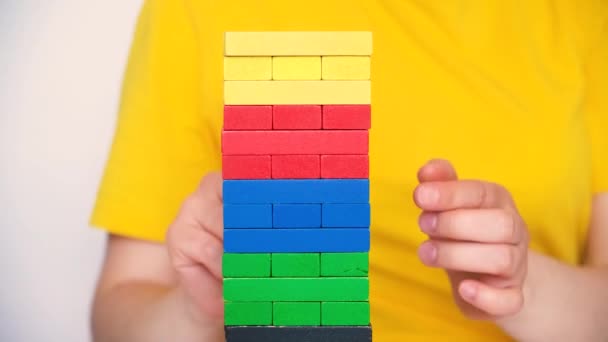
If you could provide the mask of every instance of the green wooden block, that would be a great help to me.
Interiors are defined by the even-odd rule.
[[[369,302],[323,302],[321,305],[321,314],[322,320],[321,325],[330,326],[357,326],[368,325],[370,322],[370,309]]]
[[[368,276],[369,262],[369,253],[321,253],[321,276],[326,277],[363,277]]]
[[[223,288],[224,299],[228,301],[252,301],[256,302],[263,301],[307,302],[314,301],[367,301],[369,297],[369,280],[365,277],[342,277],[338,278],[328,277],[324,278],[318,277],[316,278],[230,278],[224,279]]]
[[[321,302],[275,302],[273,305],[273,325],[278,326],[321,326]]]
[[[225,325],[271,325],[273,319],[272,314],[273,310],[271,302],[225,302],[224,307],[225,311],[224,316]]]
[[[227,278],[240,277],[269,277],[271,269],[270,253],[262,254],[250,254],[246,253],[242,254],[234,253],[225,253],[223,256],[223,264],[222,268],[223,276]]]
[[[272,271],[272,277],[320,277],[320,253],[273,253],[271,257]]]

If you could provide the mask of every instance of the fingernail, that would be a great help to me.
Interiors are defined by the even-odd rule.
[[[461,286],[461,294],[464,298],[468,300],[472,300],[476,297],[477,293],[477,286],[474,285],[469,283],[466,283]]]
[[[438,201],[439,197],[439,192],[434,187],[422,185],[418,188],[417,196],[418,202],[422,205],[433,205]]]
[[[432,234],[436,231],[437,219],[437,214],[431,213],[423,213],[420,217],[419,221],[419,225],[422,231],[428,234]]]
[[[437,256],[437,250],[433,243],[429,242],[425,242],[419,249],[419,256],[422,261],[426,264],[434,264],[436,260]]]

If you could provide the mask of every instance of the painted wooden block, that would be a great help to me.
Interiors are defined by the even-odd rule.
[[[224,106],[224,113],[223,130],[271,130],[273,125],[273,110],[272,106]]]
[[[271,178],[276,179],[315,179],[320,178],[321,174],[320,155],[273,155],[271,158]]]
[[[367,154],[369,150],[369,132],[365,130],[315,130],[295,131],[274,130],[270,131],[222,131],[222,154],[227,155],[288,155],[307,154],[311,155],[348,154]]]
[[[271,179],[271,155],[224,155],[222,158],[222,177],[227,180],[250,179]]]
[[[272,57],[254,57],[248,56],[246,57],[224,57],[224,80],[272,80]]]
[[[311,104],[315,105],[338,104],[370,104],[371,98],[371,81],[333,81],[325,80],[323,81],[224,81],[224,104],[229,105],[265,105],[269,104],[282,105],[306,105]]]
[[[321,80],[321,56],[286,56],[284,57],[273,57],[272,62],[272,80]]]
[[[333,55],[346,56],[361,55],[368,56],[372,54],[372,33],[363,31],[341,31],[331,32],[315,31],[311,32],[299,31],[287,32],[225,32],[224,55],[229,56],[324,56]]]
[[[317,130],[322,128],[322,106],[318,105],[279,105],[273,106],[272,121],[272,127],[276,130],[300,130],[304,129],[313,130]]]
[[[281,301],[294,302],[339,301],[367,301],[369,297],[369,282],[368,278],[348,278],[317,277],[313,278],[229,278],[224,280],[223,289],[223,293],[225,301],[246,302],[263,302],[270,301],[277,302]]]
[[[354,179],[369,178],[369,155],[321,155],[321,178],[326,179]]]
[[[322,80],[369,80],[371,77],[371,60],[369,56],[322,56]]]
[[[370,244],[370,234],[369,229],[357,228],[324,229],[314,228],[293,228],[281,229],[276,228],[272,229],[224,229],[224,253],[311,253],[334,252],[369,252]]]

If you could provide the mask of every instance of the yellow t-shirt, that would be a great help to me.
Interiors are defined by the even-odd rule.
[[[147,0],[139,19],[126,74],[116,134],[91,223],[115,234],[161,242],[182,200],[192,191],[206,172],[221,169],[220,136],[222,122],[223,38],[224,31],[291,31],[372,30],[375,44],[372,60],[372,128],[370,132],[372,243],[370,258],[370,297],[375,342],[447,340],[488,341],[509,340],[491,323],[475,322],[463,318],[453,303],[445,272],[423,266],[416,257],[417,246],[426,238],[417,228],[418,211],[411,200],[418,168],[431,157],[451,159],[462,178],[477,178],[501,183],[511,191],[531,231],[533,249],[571,263],[581,262],[592,194],[608,190],[608,7],[606,1],[512,1],[316,0],[298,1],[260,0],[185,1]]]

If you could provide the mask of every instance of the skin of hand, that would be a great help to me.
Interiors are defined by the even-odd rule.
[[[502,318],[517,314],[523,308],[526,291],[529,234],[525,222],[519,214],[511,195],[503,186],[489,182],[477,180],[459,180],[455,168],[446,160],[432,160],[419,169],[418,176],[419,183],[415,189],[413,195],[415,204],[422,210],[419,220],[420,229],[428,236],[428,240],[420,245],[418,253],[420,259],[425,265],[444,269],[449,277],[455,302],[465,316],[472,319],[497,321]]]
[[[222,292],[223,218],[222,183],[221,173],[211,173],[204,177],[196,191],[184,201],[176,218],[169,228],[167,235],[167,244],[171,263],[177,274],[178,285],[182,290],[185,296],[185,302],[194,318],[207,324],[223,325],[224,310]]]

